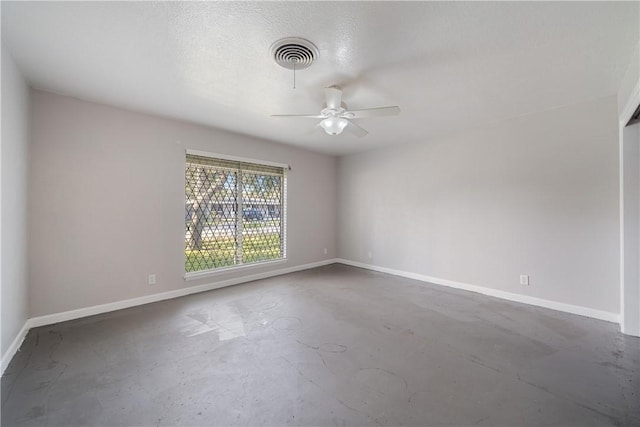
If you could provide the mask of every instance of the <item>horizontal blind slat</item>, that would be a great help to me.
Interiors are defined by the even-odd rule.
[[[233,169],[237,170],[241,169],[245,171],[257,173],[264,173],[281,176],[284,175],[284,168],[266,165],[234,161],[209,157],[186,154],[186,161],[188,163],[212,167],[217,167],[227,169]]]

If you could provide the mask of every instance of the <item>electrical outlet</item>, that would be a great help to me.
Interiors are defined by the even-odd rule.
[[[369,251],[368,254],[368,258],[371,259],[373,258],[373,254],[372,251]]]
[[[328,252],[327,248],[324,248],[324,254],[326,255]]]
[[[527,275],[520,275],[520,284],[523,285],[528,286],[530,284],[529,281],[529,276]]]
[[[156,283],[156,274],[149,274],[148,279],[148,284],[151,285],[155,285]]]

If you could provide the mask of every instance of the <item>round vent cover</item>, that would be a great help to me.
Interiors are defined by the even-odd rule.
[[[293,38],[289,37],[278,40],[271,47],[270,52],[276,63],[281,66],[288,69],[294,69],[298,70],[308,68],[318,57],[319,52],[316,46],[308,40],[300,38]]]

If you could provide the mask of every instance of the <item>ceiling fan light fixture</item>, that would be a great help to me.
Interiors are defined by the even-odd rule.
[[[327,134],[332,135],[337,135],[341,134],[348,124],[349,123],[347,119],[340,117],[329,117],[321,121],[320,126],[324,129]]]
[[[339,135],[346,129],[350,133],[358,137],[365,137],[368,132],[350,119],[354,119],[396,115],[400,113],[400,108],[396,106],[379,107],[347,111],[347,106],[342,103],[342,90],[335,86],[325,88],[325,95],[326,101],[325,108],[321,110],[320,114],[272,115],[272,117],[278,117],[322,119],[315,129],[319,126],[329,135]]]

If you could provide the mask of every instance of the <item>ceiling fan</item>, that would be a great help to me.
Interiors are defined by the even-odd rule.
[[[400,110],[399,106],[392,106],[355,110],[348,110],[342,102],[342,90],[335,86],[325,88],[326,103],[326,107],[322,109],[319,115],[273,115],[270,117],[299,118],[305,118],[322,119],[316,127],[321,127],[328,135],[339,135],[345,130],[359,137],[367,136],[368,132],[364,129],[350,120],[355,119],[395,115],[399,114]]]

